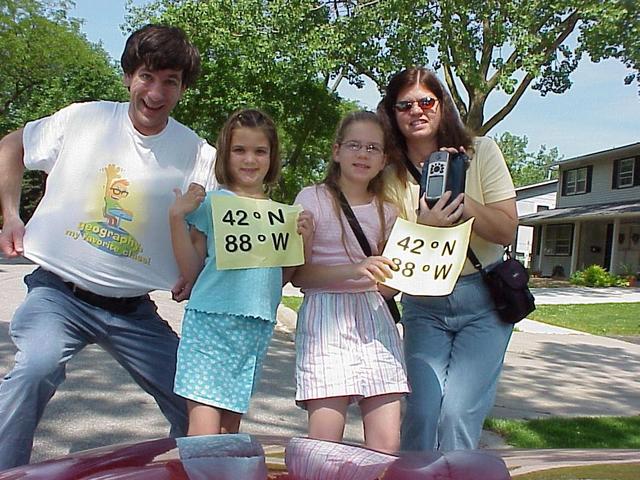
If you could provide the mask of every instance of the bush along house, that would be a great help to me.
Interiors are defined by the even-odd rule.
[[[558,182],[556,196],[556,208],[518,217],[521,225],[534,227],[530,270],[545,276],[569,276],[576,271],[594,264],[600,265],[614,274],[629,276],[640,272],[640,142],[628,145],[558,161]]]

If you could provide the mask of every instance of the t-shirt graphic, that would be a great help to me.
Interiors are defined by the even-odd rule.
[[[129,103],[103,102],[74,103],[48,117],[27,123],[23,131],[24,163],[26,168],[48,172],[45,194],[25,228],[24,245],[25,257],[83,289],[107,297],[134,297],[156,290],[170,290],[179,276],[171,245],[168,211],[175,198],[174,189],[186,190],[192,181],[215,189],[215,182],[210,181],[216,150],[188,128],[171,118],[162,132],[148,136],[140,134],[134,127],[129,116]]]
[[[118,256],[128,257],[146,264],[150,264],[150,259],[141,255],[143,248],[133,235],[124,228],[125,222],[132,222],[134,218],[134,212],[126,206],[131,192],[129,180],[123,176],[123,169],[113,163],[100,170],[105,173],[106,177],[104,188],[104,205],[102,209],[104,220],[83,222],[79,225],[80,234],[84,240],[93,246],[105,252]]]

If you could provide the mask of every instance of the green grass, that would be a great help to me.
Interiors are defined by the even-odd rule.
[[[539,305],[534,312],[527,317],[530,319],[549,324],[581,331],[597,335],[640,335],[640,303],[606,303],[604,304]]]
[[[618,480],[638,480],[638,472],[640,468],[640,463],[634,463],[630,464],[610,464],[586,466],[556,468],[525,474],[512,476],[513,480]]]
[[[298,312],[299,309],[303,299],[303,297],[291,296],[283,296],[282,299],[281,303],[286,306],[290,308],[296,312]]]
[[[291,296],[283,296],[281,303],[286,306],[290,308],[296,312],[298,312],[303,299],[303,297]],[[401,313],[402,313],[402,307],[399,301],[396,302]]]
[[[630,336],[640,335],[640,303],[607,303],[601,304],[544,305],[539,305],[533,313],[527,317],[532,320],[598,335],[611,336],[609,335]],[[297,312],[302,302],[302,297],[284,296],[281,303]]]
[[[621,448],[640,449],[640,415],[631,417],[595,417],[553,418],[526,420],[515,420],[490,418],[485,421],[485,427],[503,437],[506,443],[516,448],[530,448],[534,449],[553,448]]]
[[[640,416],[633,417],[596,417],[574,418],[555,418],[528,420],[487,419],[484,427],[501,435],[509,445],[518,448],[625,448],[640,449]],[[608,304],[554,305],[541,305],[529,318],[543,322],[600,335],[640,335],[640,303],[614,303]],[[297,312],[302,302],[302,297],[285,296],[282,300],[283,304]],[[569,476],[556,478],[575,478]],[[536,479],[545,477],[530,477]]]

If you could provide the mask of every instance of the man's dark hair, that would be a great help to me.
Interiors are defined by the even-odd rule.
[[[133,32],[127,40],[121,59],[121,65],[125,74],[133,74],[140,66],[144,65],[153,70],[169,69],[182,71],[182,84],[187,88],[194,84],[200,72],[200,56],[196,47],[190,43],[182,29],[170,26],[149,24]]]

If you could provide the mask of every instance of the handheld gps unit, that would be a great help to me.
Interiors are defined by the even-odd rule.
[[[420,199],[426,194],[426,202],[431,209],[435,204],[446,191],[451,191],[451,195],[447,203],[451,202],[461,193],[465,191],[466,170],[468,162],[468,156],[462,153],[450,154],[445,151],[436,151],[430,155],[429,159],[423,164],[420,186]]]

